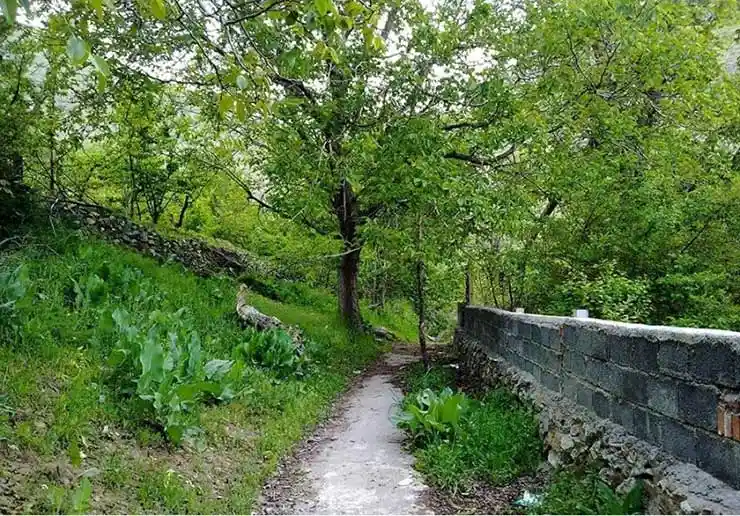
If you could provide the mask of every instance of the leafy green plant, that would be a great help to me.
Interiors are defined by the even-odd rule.
[[[122,392],[136,395],[143,401],[154,422],[161,426],[167,436],[173,443],[178,444],[185,438],[193,438],[199,433],[197,405],[207,398],[229,402],[235,395],[229,376],[234,361],[215,359],[203,364],[200,336],[189,324],[182,309],[172,314],[153,312],[150,317],[151,326],[145,333],[132,325],[127,312],[117,309],[112,315],[121,337],[119,346],[112,354],[109,361],[119,382]]]
[[[78,487],[74,491],[71,496],[70,512],[74,514],[83,514],[88,512],[93,489],[89,478],[83,477]]]
[[[644,486],[641,481],[636,482],[632,488],[623,495],[618,494],[600,479],[596,471],[591,470],[584,472],[564,470],[557,473],[552,483],[546,492],[542,504],[535,509],[537,514],[634,514],[641,513],[643,509],[643,498]]]
[[[85,278],[75,279],[71,279],[69,284],[65,290],[65,297],[69,304],[77,308],[88,307],[95,307],[101,305],[104,301],[107,294],[107,286],[105,280],[93,273]]]
[[[28,273],[25,267],[22,265],[13,270],[0,271],[0,337],[4,337],[7,332],[13,333],[17,328],[19,323],[16,309],[16,305],[26,294],[29,283]]]
[[[303,376],[307,371],[307,356],[302,350],[296,347],[292,338],[285,332],[281,330],[270,330],[262,332],[247,330],[246,339],[237,349],[237,354],[253,364],[270,371],[280,378],[287,378],[293,376]]]
[[[418,389],[407,394],[403,404],[404,408],[396,423],[410,434],[417,459],[416,465],[430,483],[454,493],[467,488],[475,481],[483,481],[499,486],[522,474],[534,471],[542,460],[542,442],[539,437],[537,422],[530,408],[522,404],[509,392],[502,390],[491,391],[481,400],[469,399],[462,393],[454,395],[449,387],[444,388],[438,396],[428,385],[437,387],[441,383],[453,381],[449,369],[436,366],[429,371],[422,368],[412,368],[404,383]],[[454,404],[461,396],[463,400],[458,410]]]
[[[425,389],[416,395],[415,400],[407,404],[405,409],[400,414],[397,419],[398,426],[408,431],[415,442],[429,442],[436,439],[454,437],[460,426],[462,418],[469,406],[469,401],[463,393],[454,394],[451,388],[447,387],[437,393],[431,389]]]

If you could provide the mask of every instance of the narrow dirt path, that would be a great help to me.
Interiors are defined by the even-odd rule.
[[[335,415],[319,428],[312,438],[307,439],[295,455],[283,464],[277,475],[264,488],[260,512],[272,514],[433,514],[432,510],[424,504],[426,487],[413,467],[413,458],[402,448],[403,436],[390,419],[403,393],[391,382],[394,371],[401,366],[419,360],[416,356],[392,353],[385,356],[385,361],[364,377],[345,396],[335,409]]]

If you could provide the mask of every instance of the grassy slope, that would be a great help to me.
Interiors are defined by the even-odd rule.
[[[333,397],[344,388],[355,370],[377,357],[378,349],[372,338],[348,336],[327,303],[320,303],[320,309],[278,303],[255,295],[251,301],[258,309],[301,327],[308,336],[323,345],[326,355],[307,379],[277,381],[265,372],[249,368],[245,380],[246,394],[231,403],[206,407],[200,419],[206,431],[206,449],[198,451],[171,447],[137,412],[135,404],[104,382],[103,367],[117,337],[108,320],[112,310],[121,306],[142,321],[155,309],[173,312],[187,306],[195,328],[202,334],[205,358],[228,358],[243,334],[234,316],[235,283],[229,278],[197,278],[178,265],[161,266],[134,253],[68,233],[38,237],[23,251],[0,255],[0,270],[24,263],[30,275],[29,291],[16,308],[18,329],[0,339],[0,512],[55,512],[85,509],[94,512],[249,512],[263,481],[291,445],[324,414]],[[78,308],[65,303],[65,291],[73,278],[82,281],[106,268],[111,271],[104,298],[99,304]],[[91,479],[92,496],[85,494],[83,477]]]

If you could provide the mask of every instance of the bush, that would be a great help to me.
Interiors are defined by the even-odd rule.
[[[406,408],[400,414],[397,420],[397,425],[408,432],[415,443],[427,443],[437,440],[454,438],[460,427],[461,420],[469,405],[469,401],[463,393],[454,394],[451,388],[447,387],[438,393],[428,388],[417,394],[412,402],[406,404]]]
[[[172,314],[153,312],[150,317],[150,327],[144,332],[132,324],[128,313],[118,308],[112,315],[120,336],[119,345],[112,354],[109,361],[121,392],[136,396],[144,402],[145,411],[151,415],[152,422],[160,426],[171,441],[177,445],[185,438],[192,438],[200,434],[197,405],[207,399],[229,401],[235,396],[229,375],[234,363],[228,360],[211,360],[203,365],[200,337],[184,317],[184,308]]]
[[[538,514],[632,514],[641,513],[643,506],[643,485],[639,480],[626,495],[618,495],[609,486],[599,479],[598,474],[594,471],[580,472],[563,470],[556,475],[553,482],[545,494],[542,504],[535,509]]]
[[[261,332],[249,329],[245,331],[246,339],[237,349],[237,356],[259,367],[266,369],[273,373],[279,378],[299,377],[306,374],[308,362],[306,355],[301,349],[297,348],[291,336],[282,330],[270,330]]]
[[[17,331],[19,323],[16,308],[16,303],[25,297],[29,282],[27,269],[22,265],[13,270],[0,271],[0,339],[5,339]]]
[[[420,368],[413,368],[406,384],[416,388],[404,398],[403,409],[396,423],[408,433],[416,450],[417,468],[424,473],[431,484],[455,492],[469,488],[474,481],[484,481],[496,485],[504,484],[522,474],[533,472],[542,460],[542,443],[538,434],[538,425],[531,408],[524,405],[512,394],[503,390],[492,391],[481,400],[468,399],[463,393],[454,394],[448,386],[438,394],[428,387],[447,382],[452,378],[449,370],[437,367],[428,372]]]
[[[481,401],[471,400],[469,408],[457,431],[454,439],[434,439],[417,452],[419,469],[426,474],[432,483],[455,492],[469,486],[472,480],[485,481],[494,485],[504,484],[522,474],[533,472],[542,460],[542,443],[538,436],[537,424],[533,414],[509,393],[502,391],[493,391]]]

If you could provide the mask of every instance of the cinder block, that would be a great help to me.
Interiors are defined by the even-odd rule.
[[[609,335],[607,339],[607,348],[610,361],[614,362],[621,365],[651,373],[658,371],[658,361],[659,343],[645,338],[615,335]]]
[[[530,338],[532,341],[537,343],[541,345],[545,345],[542,341],[541,328],[540,326],[536,324],[532,324],[530,329],[531,333]]]
[[[586,357],[586,372],[585,377],[589,382],[614,395],[621,395],[625,372],[624,370],[614,364],[596,359]]]
[[[712,388],[689,384],[678,381],[677,386],[678,418],[689,424],[712,431],[716,431],[717,425],[717,408],[719,400],[719,394],[717,390]]]
[[[608,358],[607,351],[607,337],[605,333],[597,330],[573,325],[565,323],[563,331],[563,343],[566,348],[577,350],[583,354],[605,360]]]
[[[544,326],[540,328],[540,336],[542,344],[547,347],[552,349],[557,352],[560,352],[562,349],[562,345],[560,332],[560,328],[556,328]]]
[[[697,465],[702,469],[706,471],[729,484],[736,489],[740,489],[740,465],[738,462],[740,455],[739,447],[740,443],[729,439],[720,437],[710,434],[700,432],[697,447]]]
[[[531,340],[532,336],[532,324],[522,321],[518,321],[519,333],[520,337],[527,340]]]
[[[676,381],[668,378],[654,378],[650,377],[647,383],[647,406],[655,411],[668,416],[679,419],[678,408],[678,398]]]
[[[548,389],[555,392],[560,392],[560,378],[554,374],[550,371],[543,369],[541,373],[541,380],[543,385]]]
[[[594,389],[592,396],[592,409],[599,417],[607,419],[610,417],[611,409],[611,399],[600,392]]]
[[[648,395],[647,390],[647,386],[649,378],[646,374],[637,371],[623,370],[623,374],[621,379],[622,383],[621,394],[626,400],[642,405],[647,405],[647,401]]]
[[[691,346],[686,343],[675,341],[660,341],[657,360],[659,370],[667,374],[681,377],[690,374],[689,368],[691,357]]]
[[[518,337],[520,336],[520,323],[521,322],[516,319],[512,318],[510,319],[511,323],[511,326],[510,333],[515,336]]]
[[[611,412],[610,419],[614,422],[621,425],[629,432],[635,436],[642,439],[646,439],[647,435],[647,413],[644,409],[623,400],[612,399],[611,404]]]
[[[562,392],[566,398],[574,402],[577,402],[578,382],[573,376],[568,374],[564,374],[562,381]]]
[[[542,379],[542,367],[537,364],[533,362],[531,362],[531,366],[532,368],[531,372],[537,382],[541,385]]]
[[[696,429],[688,427],[670,418],[656,418],[655,421],[660,427],[661,445],[663,449],[681,460],[695,464],[697,463],[697,455],[698,439]],[[652,425],[654,419],[650,419]]]
[[[563,391],[566,396],[567,397],[578,404],[590,410],[593,410],[593,402],[594,390],[579,379],[571,375],[565,375],[563,382]]]
[[[560,356],[553,350],[531,340],[525,347],[524,355],[544,368],[552,370],[557,370],[560,365]]]
[[[587,374],[586,367],[587,369],[586,357],[578,352],[568,349],[566,349],[564,353],[564,360],[563,364],[564,368],[574,376],[582,378],[585,378]]]
[[[594,407],[594,400],[595,391],[582,382],[579,382],[577,396],[577,403],[582,406],[592,411]]]
[[[737,389],[740,384],[740,352],[734,351],[729,343],[712,341],[703,341],[694,346],[694,352],[691,362],[690,373],[696,379],[703,382],[717,384]]]

